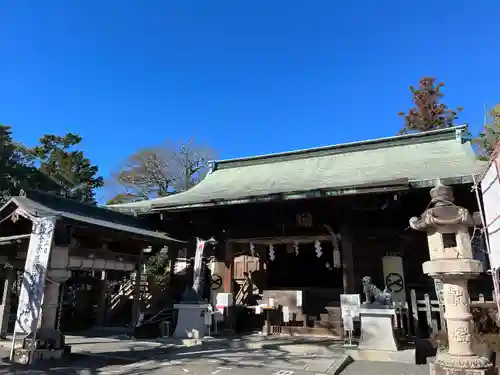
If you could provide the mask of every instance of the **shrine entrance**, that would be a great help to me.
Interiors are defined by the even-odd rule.
[[[97,307],[100,301],[101,290],[103,286],[100,279],[93,276],[91,271],[73,271],[71,276],[60,288],[60,297],[62,301],[59,314],[61,314],[60,322],[62,331],[67,332],[77,331],[86,329],[90,329],[93,325],[96,317]]]
[[[298,288],[333,288],[337,289],[342,287],[342,273],[340,268],[334,268],[334,257],[333,246],[329,243],[322,243],[320,252],[315,249],[314,243],[302,243],[296,251],[292,245],[279,245],[275,246],[275,260],[268,262],[267,271],[268,275],[267,280],[267,289]]]
[[[279,332],[333,336],[341,336],[340,301],[340,294],[344,292],[344,274],[342,266],[340,234],[320,235],[260,238],[233,240],[234,250],[241,254],[234,263],[234,278],[239,287],[235,290],[235,302],[239,310],[243,307],[255,312],[243,319],[239,318],[241,329],[262,329],[265,317],[270,318],[267,322]],[[258,312],[263,306],[273,306],[272,310],[266,310],[266,313]],[[282,311],[288,310],[289,320],[284,320]]]

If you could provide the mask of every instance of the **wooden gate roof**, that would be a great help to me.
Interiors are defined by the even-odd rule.
[[[36,191],[29,191],[22,195],[13,197],[0,208],[0,212],[13,210],[19,208],[32,217],[46,217],[53,216],[59,219],[91,226],[100,227],[127,233],[135,237],[140,237],[146,240],[165,243],[185,243],[170,237],[164,232],[156,231],[150,229],[150,223],[146,220],[92,205],[79,202],[74,200],[61,198],[47,193]]]

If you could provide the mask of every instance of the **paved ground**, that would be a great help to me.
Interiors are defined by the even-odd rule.
[[[284,369],[277,367],[257,367],[250,365],[236,363],[222,365],[209,359],[200,359],[192,361],[179,360],[167,361],[158,361],[154,360],[124,363],[102,358],[92,357],[78,358],[65,365],[44,369],[13,368],[9,366],[0,366],[0,374],[35,375],[126,375],[166,374],[185,375],[191,374],[196,375],[255,375],[256,373],[264,375],[322,375],[326,373],[295,369]],[[425,375],[429,373],[426,366],[417,366],[389,363],[355,362],[348,366],[340,375]]]
[[[345,369],[339,369],[339,365],[343,363],[344,353],[331,346],[321,346],[319,341],[313,344],[293,343],[282,345],[274,345],[272,340],[267,341],[265,345],[245,345],[231,349],[214,345],[183,348],[170,342],[161,342],[120,340],[100,337],[90,338],[68,337],[68,341],[72,346],[73,354],[67,363],[47,364],[33,368],[0,364],[0,375],[9,374],[30,375],[125,375],[168,374],[221,375],[255,375],[256,373],[266,375],[331,375],[341,370],[341,375],[422,375],[429,373],[427,366],[406,365],[398,363],[365,362],[359,361],[351,363]],[[0,344],[0,358],[8,355],[8,346]]]
[[[255,375],[256,373],[264,375],[331,375],[335,372],[334,359],[311,355],[298,356],[293,354],[276,356],[272,351],[258,350],[250,353],[239,350],[207,351],[191,351],[189,355],[162,355],[148,359],[139,359],[132,356],[128,360],[97,356],[74,354],[68,362],[29,368],[7,364],[0,365],[0,375],[14,374],[21,375],[127,375],[165,374],[186,375],[190,374],[197,375]],[[428,370],[427,366],[406,365],[397,363],[365,362],[360,361],[351,363],[340,374],[345,375],[428,375]],[[7,352],[4,348],[1,354],[6,356]]]

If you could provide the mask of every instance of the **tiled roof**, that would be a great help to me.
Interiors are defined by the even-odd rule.
[[[452,128],[415,134],[399,136],[284,153],[220,161],[215,162],[214,171],[196,186],[185,192],[152,200],[119,205],[108,206],[116,210],[144,211],[177,209],[209,205],[239,203],[271,196],[283,197],[308,193],[331,191],[331,195],[340,190],[355,190],[361,186],[392,185],[407,181],[406,185],[430,184],[437,179],[460,179],[460,182],[469,182],[473,174],[478,172],[484,164],[477,160],[469,140],[464,137],[467,133],[466,125]]]
[[[151,230],[148,221],[118,212],[79,202],[74,200],[61,198],[50,194],[37,191],[29,191],[24,195],[16,196],[11,198],[3,207],[6,207],[13,203],[31,215],[37,217],[55,216],[64,219],[125,232],[147,238],[169,242],[183,242],[169,237],[166,233]]]

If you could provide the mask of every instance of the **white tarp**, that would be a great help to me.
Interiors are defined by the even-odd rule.
[[[15,332],[28,334],[36,330],[44,292],[45,279],[47,271],[55,229],[55,223],[56,221],[54,217],[48,217],[46,218],[37,218],[33,219],[32,229],[24,271],[19,299],[15,328]]]
[[[483,204],[485,222],[490,250],[490,267],[494,269],[500,267],[500,182],[497,169],[497,166],[500,167],[498,153],[490,163],[488,168],[480,181]]]

